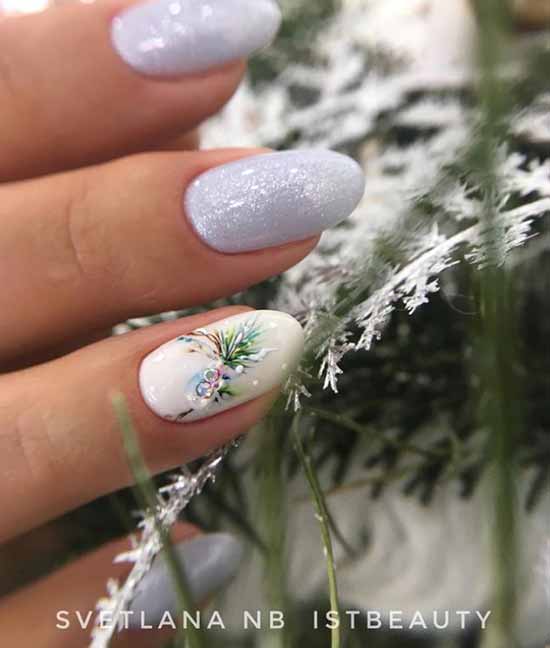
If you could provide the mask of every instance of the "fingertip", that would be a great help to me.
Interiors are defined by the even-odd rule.
[[[271,43],[281,23],[281,14],[274,0],[196,0],[192,2],[182,2],[178,0],[150,0],[134,4],[116,15],[111,22],[111,40],[113,48],[124,62],[131,68],[141,74],[161,78],[201,73],[247,56]]]

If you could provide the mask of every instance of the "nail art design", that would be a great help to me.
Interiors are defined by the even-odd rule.
[[[133,6],[115,17],[112,26],[112,42],[116,50],[126,63],[139,72],[150,75],[169,76],[200,72],[246,56],[270,43],[279,29],[282,16],[275,0],[151,0],[144,3]]]
[[[262,361],[274,348],[261,347],[262,329],[257,317],[253,316],[248,319],[231,325],[224,329],[218,329],[211,332],[201,329],[176,339],[187,346],[186,352],[202,354],[207,365],[192,376],[185,388],[185,395],[190,407],[175,418],[179,423],[195,411],[205,409],[213,402],[218,404],[222,401],[237,397],[239,393],[233,384],[237,378],[254,365]]]
[[[314,236],[346,219],[353,211],[364,194],[365,176],[360,166],[351,158],[332,151],[288,151],[252,156],[212,169],[201,175],[192,183],[185,195],[184,206],[188,218],[199,237],[209,246],[222,253],[240,253],[280,245]]]
[[[242,560],[244,548],[241,542],[229,533],[213,533],[180,543],[175,548],[178,561],[184,571],[193,601],[199,604],[223,587],[234,577]],[[175,617],[179,612],[171,572],[160,554],[155,560],[152,568],[144,578],[130,607],[129,627],[139,627],[142,615],[147,623],[159,623],[166,611]]]
[[[299,323],[290,316],[276,311],[257,311],[235,316],[179,337],[156,350],[143,361],[140,370],[140,387],[145,401],[154,412],[166,419],[180,423],[205,418],[250,400],[272,389],[282,382],[298,361],[303,347],[303,332]]]

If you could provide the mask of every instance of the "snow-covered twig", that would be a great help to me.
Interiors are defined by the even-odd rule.
[[[231,446],[226,446],[211,454],[196,472],[192,474],[185,466],[173,476],[173,482],[158,491],[158,502],[156,510],[145,512],[138,526],[141,532],[139,540],[134,539],[130,550],[115,557],[115,563],[132,563],[131,571],[122,585],[111,579],[107,584],[107,596],[97,602],[96,624],[93,629],[90,648],[107,648],[114,634],[121,625],[124,611],[128,610],[142,580],[150,569],[155,558],[162,549],[162,531],[168,531],[174,525],[193,497],[200,494],[207,483],[214,480],[219,467]]]

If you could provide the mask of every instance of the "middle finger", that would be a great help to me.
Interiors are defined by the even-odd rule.
[[[233,151],[144,154],[77,171],[0,187],[0,258],[5,279],[0,297],[0,357],[6,362],[90,331],[96,331],[130,317],[200,304],[237,291],[288,268],[311,251],[320,232],[349,215],[363,194],[364,177],[358,165],[347,157],[331,152],[294,152],[257,155],[258,151]]]

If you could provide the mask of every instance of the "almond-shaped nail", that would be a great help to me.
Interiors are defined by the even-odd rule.
[[[163,345],[148,355],[142,362],[139,373],[140,389],[145,402],[159,417],[176,422],[188,422],[209,417],[258,397],[270,391],[282,383],[297,364],[303,351],[304,335],[301,325],[291,316],[281,312],[264,310],[250,312],[230,317],[179,337]]]
[[[314,236],[346,219],[354,210],[364,194],[365,176],[360,166],[352,159],[337,152],[318,150],[279,152],[248,157],[207,171],[194,180],[185,194],[184,205],[187,216],[199,237],[210,247],[222,253],[240,253],[280,245]]]
[[[132,6],[115,17],[112,24],[112,42],[115,49],[125,62],[140,73],[156,76],[170,76],[201,72],[247,56],[270,43],[278,31],[281,21],[281,14],[275,0],[150,0],[143,3]]]
[[[175,546],[175,552],[186,579],[193,601],[197,604],[204,602],[208,597],[214,594],[230,581],[236,573],[243,557],[244,546],[233,536],[227,533],[213,533],[183,542]],[[173,582],[173,577],[168,566],[160,554],[155,560],[151,569],[141,582],[137,593],[130,607],[131,613],[128,617],[129,627],[139,628],[141,623],[148,624],[159,623],[167,612],[174,618],[182,611],[178,609],[178,599]]]

